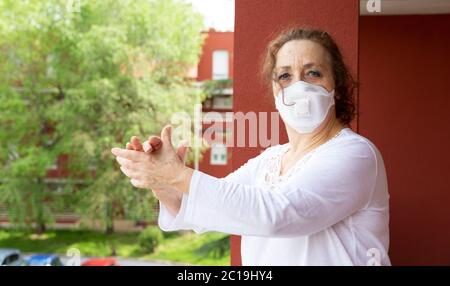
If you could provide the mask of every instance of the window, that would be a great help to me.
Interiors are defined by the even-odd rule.
[[[213,143],[212,147],[211,148],[211,153],[210,164],[213,165],[226,165],[227,163],[227,149],[225,145],[221,143]]]
[[[229,54],[227,50],[218,50],[213,52],[212,68],[213,70],[212,75],[212,79],[215,80],[228,79],[229,59]]]
[[[217,96],[213,97],[213,102],[212,104],[214,109],[232,109],[233,105],[232,104],[232,97],[230,96]]]

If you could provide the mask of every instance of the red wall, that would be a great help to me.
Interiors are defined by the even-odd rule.
[[[450,189],[449,184],[450,164],[450,86],[450,15],[429,16],[390,16],[360,17],[360,57],[359,130],[361,134],[370,138],[379,148],[384,158],[388,176],[390,194],[391,220],[390,226],[391,236],[390,254],[393,264],[402,265],[433,264],[450,264]]]
[[[234,39],[234,32],[221,32],[215,31],[212,29],[207,32],[202,34],[206,37],[202,50],[201,57],[198,66],[198,75],[197,80],[201,81],[208,80],[212,80],[212,55],[213,51],[218,50],[229,50],[229,78],[232,79],[233,77],[233,61]]]
[[[235,58],[234,67],[237,72],[234,78],[234,111],[246,112],[251,111],[275,111],[272,94],[265,89],[258,75],[260,68],[260,58],[268,42],[280,28],[284,28],[291,25],[317,27],[325,30],[332,34],[336,39],[352,72],[357,74],[358,56],[358,27],[359,11],[358,0],[335,1],[325,0],[316,0],[312,1],[306,0],[236,0],[235,7]],[[259,154],[260,148],[234,148],[233,153],[233,169],[237,169],[249,159]],[[240,253],[240,238],[233,236],[231,243],[232,266],[241,264]],[[287,138],[283,127],[282,132],[281,143],[285,143]]]

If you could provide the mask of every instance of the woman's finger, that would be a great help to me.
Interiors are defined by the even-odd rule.
[[[146,160],[148,155],[143,152],[136,151],[132,150],[129,150],[115,147],[111,149],[111,152],[116,156],[121,157],[126,159],[131,160],[135,162],[142,162]]]
[[[176,152],[179,158],[180,158],[184,163],[186,158],[188,148],[187,145],[188,144],[183,143],[177,148],[177,152]]]
[[[142,179],[142,176],[140,172],[121,166],[120,169],[127,177],[131,179],[135,179],[139,180]]]
[[[135,151],[143,151],[143,147],[138,137],[136,136],[132,136],[130,142],[133,146]]]
[[[149,142],[148,140],[146,141],[144,141],[143,146],[143,148],[144,152],[149,153],[153,151],[152,147]]]
[[[130,178],[132,178],[131,175],[130,171],[126,168],[122,166],[121,165],[120,169],[122,173],[126,176]]]
[[[125,168],[136,170],[140,169],[140,167],[139,163],[134,162],[130,160],[120,157],[116,157],[116,161],[120,164],[121,167],[127,167]]]
[[[162,146],[162,142],[160,138],[157,136],[150,136],[146,142],[147,143],[144,147],[144,152],[149,153],[159,150]]]
[[[131,143],[127,143],[126,145],[126,149],[129,150],[134,150],[134,148],[132,144]]]
[[[130,181],[133,186],[137,188],[146,188],[146,184],[142,181],[135,179],[131,179]]]

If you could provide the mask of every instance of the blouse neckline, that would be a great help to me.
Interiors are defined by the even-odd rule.
[[[315,148],[309,151],[282,175],[280,175],[282,158],[285,153],[290,149],[290,144],[288,143],[282,145],[281,151],[276,153],[270,160],[268,167],[268,170],[265,176],[265,180],[272,188],[282,181],[287,179],[292,176],[292,174],[299,170],[312,156],[316,152],[328,145],[341,135],[346,130],[351,129],[347,127],[342,129],[334,136],[322,144]]]

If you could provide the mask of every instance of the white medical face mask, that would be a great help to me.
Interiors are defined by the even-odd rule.
[[[302,81],[298,81],[278,93],[275,100],[275,105],[281,117],[285,123],[294,129],[299,133],[311,133],[324,121],[331,107],[335,104],[334,97],[334,89],[332,92],[328,92],[325,88]],[[283,91],[284,93],[284,103],[283,100]]]

